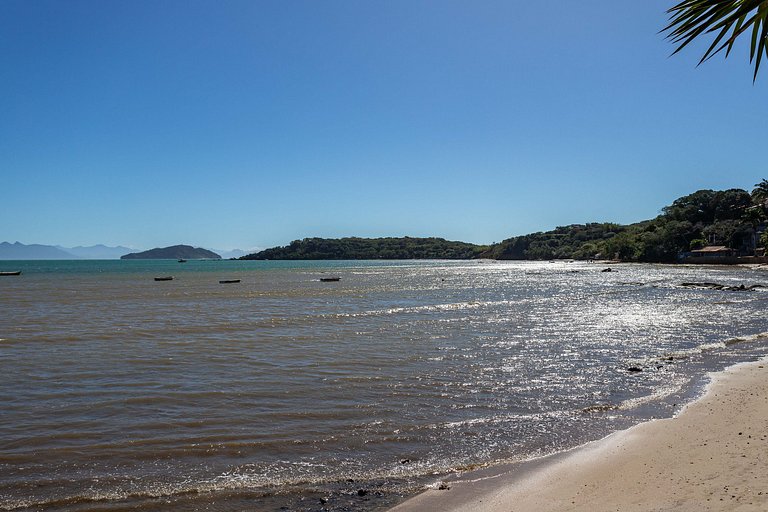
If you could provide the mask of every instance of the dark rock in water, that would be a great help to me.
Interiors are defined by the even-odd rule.
[[[699,283],[693,282],[684,282],[679,286],[693,288],[717,289],[721,289],[725,286],[717,283],[703,282]]]
[[[743,284],[737,286],[730,286],[717,283],[704,282],[700,283],[692,282],[685,282],[680,284],[681,287],[700,289],[705,289],[729,291],[750,291],[766,287],[763,285],[758,284],[747,286]]]
[[[611,268],[606,268],[601,271],[602,272],[611,272],[614,270]]]
[[[642,369],[638,367],[630,367],[626,369],[628,370],[626,371],[631,372],[642,372]]]
[[[408,464],[412,461],[411,460],[406,458],[407,459],[402,459],[400,460],[400,464]]]
[[[614,405],[606,404],[599,405],[595,405],[584,408],[582,411],[584,413],[605,412],[618,409],[618,406]]]
[[[359,489],[357,492],[357,495],[360,496],[364,496],[368,494],[368,491],[367,491],[363,489]]]
[[[438,485],[438,490],[450,490],[451,486],[444,482],[441,482],[439,486]]]

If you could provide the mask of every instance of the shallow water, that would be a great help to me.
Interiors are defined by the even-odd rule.
[[[296,262],[54,261],[50,262],[0,262],[0,270],[24,270],[20,277],[0,277],[0,508],[11,510],[309,510],[372,510],[382,508],[454,471],[504,461],[522,460],[571,447],[652,416],[670,415],[697,391],[706,372],[768,353],[768,322],[764,314],[768,292],[689,289],[678,285],[693,281],[738,285],[768,284],[768,274],[746,269],[618,264],[610,274],[595,264],[556,262]],[[154,282],[153,276],[175,275],[174,281]],[[319,282],[327,276],[341,276],[340,282]],[[241,279],[238,284],[218,284],[221,279]]]

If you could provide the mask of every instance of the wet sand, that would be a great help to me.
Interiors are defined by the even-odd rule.
[[[741,364],[716,374],[703,397],[687,406],[674,418],[650,421],[563,454],[526,464],[465,474],[447,483],[449,489],[427,491],[394,508],[391,512],[449,512],[644,511],[768,511],[768,358],[758,362]]]

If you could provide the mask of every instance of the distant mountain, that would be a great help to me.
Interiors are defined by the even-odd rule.
[[[200,248],[195,248],[188,245],[177,245],[164,248],[157,248],[142,252],[128,254],[121,256],[121,259],[221,259],[220,255],[208,250]]]
[[[55,259],[76,259],[75,256],[59,248],[47,245],[33,244],[27,245],[16,242],[12,244],[8,242],[2,242],[0,245],[0,259],[5,260],[38,260]]]
[[[84,259],[118,259],[122,255],[134,249],[121,246],[115,247],[111,247],[100,244],[88,247],[81,246],[70,248],[59,246],[36,244],[23,244],[16,242],[12,244],[8,242],[2,242],[0,245],[0,260],[61,260]]]
[[[111,247],[100,244],[86,247],[82,246],[79,246],[71,248],[57,246],[57,248],[73,255],[74,257],[84,259],[119,259],[121,256],[134,250],[123,246]]]
[[[221,255],[221,257],[225,259],[235,258],[240,258],[248,254],[257,252],[261,250],[260,248],[256,248],[249,251],[239,249],[227,250],[223,250],[211,249],[215,252]]]
[[[325,260],[358,259],[470,259],[476,257],[488,248],[462,242],[450,241],[440,238],[362,238],[352,237],[337,239],[309,238],[297,240],[286,246],[273,248],[245,256],[240,259],[251,260]]]

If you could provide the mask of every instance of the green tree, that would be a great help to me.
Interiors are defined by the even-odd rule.
[[[751,194],[753,201],[757,204],[764,204],[767,199],[768,201],[768,180],[763,179],[760,183],[756,184]]]
[[[668,10],[670,17],[670,23],[663,31],[668,32],[667,36],[677,47],[673,54],[677,53],[704,34],[714,35],[714,39],[700,60],[700,64],[724,50],[727,58],[737,39],[745,33],[751,33],[750,62],[754,64],[753,82],[756,79],[763,55],[768,55],[768,0],[683,0]]]
[[[760,246],[768,248],[768,230],[767,230],[762,233],[762,234],[759,241]]]

